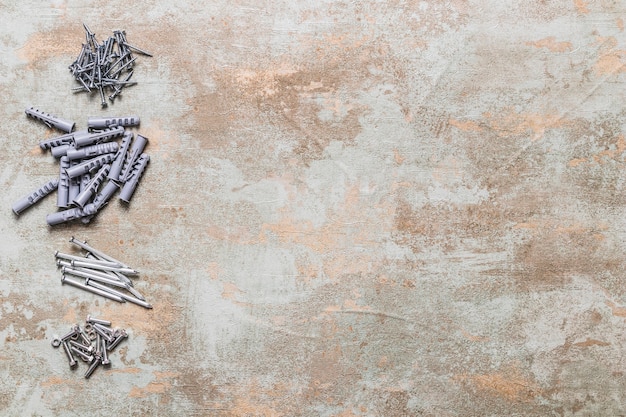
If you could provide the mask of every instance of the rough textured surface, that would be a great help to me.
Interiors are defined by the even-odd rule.
[[[0,227],[0,409],[4,415],[90,415],[104,409],[108,415],[313,416],[617,416],[626,414],[625,167],[624,109],[626,68],[625,5],[612,0],[445,0],[366,2],[246,1],[108,2],[2,1],[0,85],[3,148],[0,167],[1,204]],[[143,119],[139,131],[150,139],[151,163],[128,209],[115,201],[91,224],[48,228],[43,217],[55,209],[52,197],[17,218],[10,205],[58,172],[56,161],[38,151],[38,140],[55,135],[22,113],[29,104],[76,121],[84,129],[88,116],[137,114]],[[135,78],[139,83],[103,112],[97,96],[72,95],[73,79],[66,69],[80,51],[84,22],[102,39],[116,29],[126,29],[129,41],[154,53],[154,58],[139,57]],[[70,235],[85,238],[143,272],[137,286],[155,306],[154,311],[107,302],[60,285],[52,251],[68,249]],[[87,380],[69,370],[62,353],[49,346],[52,334],[64,332],[89,313],[102,316],[129,330],[130,338],[111,358],[114,367]]]

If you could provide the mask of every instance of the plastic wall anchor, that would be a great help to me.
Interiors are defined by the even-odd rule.
[[[108,202],[115,192],[119,189],[119,185],[115,182],[110,179],[100,192],[94,197],[93,204],[98,211]]]
[[[69,189],[69,177],[67,176],[66,169],[70,167],[70,163],[66,156],[62,156],[60,160],[60,169],[58,189],[57,196],[57,207],[62,208],[68,207],[69,199],[68,201]]]
[[[121,142],[121,144],[109,171],[108,178],[117,181],[119,178],[130,144],[134,136],[132,132],[125,132]]]
[[[80,181],[79,186],[80,184],[79,193],[83,191],[88,185],[91,181],[92,178],[90,173],[87,173],[80,176]],[[73,199],[72,202],[74,201]]]
[[[117,181],[125,182],[128,178],[133,168],[133,166],[139,157],[143,152],[148,142],[147,138],[143,136],[138,134],[133,142],[129,153],[125,161],[124,166]]]
[[[133,126],[139,126],[140,122],[140,117],[133,115],[132,116],[114,117],[88,117],[88,128],[93,129],[104,129],[113,126],[122,126],[126,127]]]
[[[92,170],[100,167],[105,164],[111,163],[115,155],[112,153],[98,156],[80,163],[72,167],[66,169],[66,172],[69,178],[73,178],[84,174]]]
[[[58,146],[71,144],[73,141],[73,133],[69,133],[64,135],[45,140],[39,142],[39,145],[42,150],[47,150]]]
[[[128,204],[147,165],[150,159],[148,154],[143,153],[139,158],[134,166],[129,178],[122,188],[120,195],[120,199]]]
[[[115,138],[122,136],[124,132],[124,127],[119,126],[108,129],[105,129],[101,131],[97,132],[78,132],[74,134],[74,143],[77,148],[91,145],[96,143],[105,142]]]
[[[26,115],[31,117],[42,122],[47,126],[52,128],[53,127],[68,133],[74,129],[75,123],[44,112],[30,105],[25,111]]]
[[[56,158],[60,158],[67,155],[67,152],[72,149],[74,149],[74,145],[72,144],[63,144],[65,145],[56,146],[51,148],[51,152],[52,156]]]
[[[16,215],[18,215],[28,208],[35,204],[53,191],[57,189],[59,182],[58,178],[54,178],[46,183],[35,191],[19,200],[13,204],[12,209]]]
[[[50,214],[46,216],[47,223],[51,226],[66,222],[77,219],[87,216],[95,214],[97,211],[93,205],[88,205],[83,208],[74,208]]]
[[[96,193],[101,184],[104,180],[109,172],[110,166],[109,164],[105,164],[91,180],[80,193],[73,201],[76,205],[83,208]]]
[[[76,148],[67,150],[66,156],[71,160],[81,159],[94,157],[105,154],[118,152],[119,146],[116,142],[106,142],[99,144],[93,145],[76,149]]]
[[[82,176],[70,177],[69,181],[68,198],[68,205],[72,205],[73,200],[77,197],[80,192],[80,184]],[[79,165],[79,161],[70,161],[70,169]]]

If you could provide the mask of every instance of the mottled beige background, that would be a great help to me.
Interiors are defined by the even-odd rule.
[[[626,3],[608,0],[245,1],[24,1],[0,0],[1,189],[0,242],[0,406],[1,415],[266,416],[617,416],[626,414],[625,161]],[[56,134],[23,115],[29,103],[74,120],[84,129],[87,116],[137,114],[143,119],[139,131],[150,139],[151,164],[129,208],[112,201],[93,224],[47,228],[44,215],[55,210],[53,196],[17,218],[11,213],[10,204],[58,172],[56,161],[39,151],[37,141]],[[106,110],[99,109],[99,98],[69,92],[74,82],[67,68],[79,52],[84,21],[102,39],[124,28],[130,42],[155,54],[153,58],[139,57],[134,78],[139,82]],[[61,285],[53,260],[54,249],[69,251],[71,234],[88,240],[143,272],[136,285],[155,306],[154,311],[108,302]],[[49,343],[53,334],[65,332],[88,313],[100,315],[129,330],[130,338],[112,357],[113,367],[84,380]]]

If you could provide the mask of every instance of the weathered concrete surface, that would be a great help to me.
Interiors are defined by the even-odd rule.
[[[624,91],[626,72],[625,4],[611,0],[497,1],[480,0],[356,2],[179,1],[125,2],[4,1],[0,5],[0,88],[2,124],[0,246],[0,408],[3,415],[79,415],[336,416],[614,416],[626,414],[625,295],[625,186]],[[23,109],[31,103],[85,125],[87,115],[136,113],[142,117],[140,132],[150,139],[151,164],[128,210],[114,202],[93,224],[47,228],[44,216],[55,209],[52,197],[16,219],[10,204],[57,172],[57,163],[37,149],[38,140],[54,134],[24,116]],[[97,99],[69,93],[73,80],[67,70],[83,40],[83,21],[103,39],[115,29],[125,29],[131,42],[154,53],[154,58],[139,57],[135,78],[140,83],[104,112]],[[70,235],[86,238],[144,272],[136,285],[155,305],[154,311],[109,303],[60,285],[52,251],[69,248]],[[49,339],[89,313],[103,315],[131,332],[128,342],[112,358],[113,368],[86,381],[68,369],[63,355],[50,347]]]

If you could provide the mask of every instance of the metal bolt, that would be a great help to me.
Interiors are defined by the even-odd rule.
[[[96,325],[94,325],[94,331],[99,335],[105,339],[108,341],[106,342],[112,343],[114,340],[114,338],[109,334],[104,331],[100,326]]]
[[[102,365],[106,365],[104,366],[110,365],[110,361],[108,357],[108,353],[106,347],[106,342],[103,338],[101,341],[102,363]]]
[[[116,339],[111,343],[107,346],[107,350],[111,351],[117,347],[123,340],[124,339],[128,337],[128,336],[127,332],[123,329],[122,329]]]
[[[64,350],[68,358],[70,368],[76,367],[77,363],[74,357],[73,356],[69,346],[67,342],[62,342]]]
[[[94,348],[89,341],[89,345],[82,344],[72,340],[70,340],[69,343],[70,346],[80,350],[85,353],[89,354],[93,353],[94,349]]]
[[[95,354],[89,368],[85,374],[84,376],[85,378],[89,378],[97,367],[101,364],[101,359],[100,355]]]
[[[87,315],[86,322],[93,324],[99,324],[107,326],[111,326],[111,322],[107,320],[100,319],[90,316],[92,315]]]
[[[71,352],[72,352],[78,355],[82,360],[86,362],[90,362],[93,360],[93,356],[88,354],[77,348],[73,346],[70,347]]]
[[[91,343],[89,338],[86,332],[79,326],[78,328],[80,337],[82,338],[85,344],[90,345]]]

